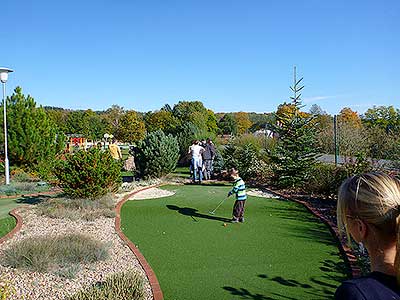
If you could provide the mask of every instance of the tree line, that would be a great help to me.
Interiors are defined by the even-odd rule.
[[[138,143],[149,133],[161,130],[166,134],[177,138],[181,156],[185,154],[192,139],[214,138],[219,135],[240,136],[246,133],[253,133],[261,129],[279,132],[279,118],[287,118],[292,114],[296,114],[296,118],[307,120],[302,126],[315,128],[315,133],[309,143],[321,153],[334,153],[333,134],[333,116],[326,113],[318,105],[313,105],[307,113],[304,108],[293,102],[279,105],[276,112],[263,114],[250,112],[216,113],[205,107],[201,101],[180,101],[171,107],[168,103],[156,111],[139,112],[114,105],[104,111],[82,110],[74,110],[55,107],[39,107],[32,96],[24,95],[21,88],[17,86],[11,96],[7,97],[9,148],[9,157],[12,165],[45,168],[49,166],[48,161],[64,148],[65,134],[80,134],[89,139],[102,140],[105,133],[111,134],[123,143]],[[343,108],[338,116],[339,132],[339,146],[341,154],[350,156],[360,152],[375,158],[400,159],[400,110],[390,106],[370,107],[362,116],[349,108]],[[3,143],[4,136],[0,134],[0,143]]]

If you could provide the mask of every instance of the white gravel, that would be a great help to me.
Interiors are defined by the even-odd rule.
[[[147,300],[153,299],[150,286],[140,265],[136,257],[122,241],[116,233],[114,223],[116,219],[102,217],[92,221],[85,221],[83,220],[73,221],[65,219],[52,219],[42,216],[37,216],[33,208],[20,208],[17,212],[21,215],[24,223],[20,231],[11,239],[0,245],[0,254],[14,243],[28,237],[32,237],[62,235],[74,233],[84,234],[109,244],[109,257],[107,260],[98,262],[88,265],[83,265],[74,279],[68,279],[48,273],[37,273],[14,269],[6,267],[0,265],[0,277],[3,276],[10,281],[16,290],[16,294],[8,299],[13,300],[21,299],[28,300],[57,300],[64,299],[69,295],[73,294],[82,288],[87,287],[99,281],[104,280],[107,275],[133,269],[142,274],[146,280],[146,284]],[[116,201],[119,201],[123,195],[117,195]]]
[[[132,196],[129,200],[136,200],[149,199],[166,197],[171,196],[175,194],[175,192],[161,189],[159,188],[149,188],[149,189],[142,191]]]
[[[274,194],[264,191],[263,191],[259,189],[252,189],[247,192],[248,195],[253,196],[269,198],[281,199],[279,198],[282,198]]]

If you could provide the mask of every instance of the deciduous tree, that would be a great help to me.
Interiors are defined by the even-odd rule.
[[[244,112],[238,112],[233,114],[237,125],[238,132],[239,134],[243,134],[251,127],[252,123],[249,118],[249,117],[248,113]]]
[[[145,126],[143,121],[135,111],[128,111],[121,117],[118,123],[117,131],[116,131],[114,136],[119,140],[124,142],[133,143],[143,139],[146,133]]]

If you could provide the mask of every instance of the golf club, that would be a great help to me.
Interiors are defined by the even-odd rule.
[[[214,215],[216,210],[219,208],[226,199],[225,197],[217,206],[214,210],[213,210],[208,213]]]

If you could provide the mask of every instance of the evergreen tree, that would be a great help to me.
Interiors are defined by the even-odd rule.
[[[275,113],[276,124],[270,126],[272,131],[278,134],[278,142],[275,149],[269,153],[271,160],[274,164],[275,180],[278,186],[294,188],[301,185],[308,180],[311,170],[316,163],[317,151],[315,144],[316,127],[315,116],[301,113],[301,96],[300,91],[305,87],[300,85],[303,78],[296,80],[296,69],[294,69],[294,86],[290,87],[294,94],[291,98],[292,102],[289,104],[292,109],[280,110],[280,113]]]
[[[179,147],[176,138],[171,135],[165,135],[162,130],[149,133],[143,140],[138,142],[138,150],[136,154],[138,168],[142,177],[146,178],[153,177],[159,178],[166,175],[175,169],[179,155]]]
[[[56,126],[46,113],[42,107],[37,107],[33,97],[29,96],[24,96],[20,87],[16,87],[11,97],[7,97],[7,117],[8,139],[8,145],[10,164],[15,166],[30,167],[34,167],[43,162],[48,162],[53,160],[57,152],[61,150],[63,146],[63,135],[58,134]]]

